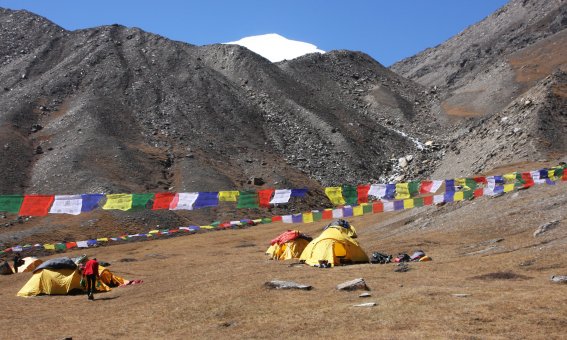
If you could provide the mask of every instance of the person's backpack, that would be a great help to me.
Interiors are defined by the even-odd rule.
[[[376,264],[383,264],[391,262],[392,256],[377,252],[373,252],[371,257],[370,260],[371,263]]]

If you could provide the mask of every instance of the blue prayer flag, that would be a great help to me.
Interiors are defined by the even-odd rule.
[[[97,208],[99,201],[105,196],[102,194],[81,194],[82,202],[81,212],[88,212],[93,210]]]
[[[207,207],[213,207],[218,206],[219,199],[218,196],[218,192],[199,192],[199,194],[195,202],[194,203],[193,208],[196,209]]]
[[[308,191],[308,189],[306,188],[302,188],[300,189],[293,189],[292,188],[290,197],[304,197]]]

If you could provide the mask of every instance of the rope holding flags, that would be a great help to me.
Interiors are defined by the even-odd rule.
[[[105,210],[115,210],[128,211],[145,209],[160,210],[192,210],[218,206],[220,202],[237,202],[237,208],[268,208],[272,205],[288,204],[291,198],[303,198],[309,190],[301,187],[300,189],[266,189],[258,191],[230,191],[208,192],[175,193],[171,192],[155,193],[139,193],[62,195],[0,195],[0,212],[16,213],[22,216],[45,216],[49,214],[66,214],[77,215],[95,210],[103,202],[101,208]]]
[[[40,248],[47,250],[64,251],[68,249],[92,247],[114,241],[125,241],[140,237],[153,237],[184,232],[194,233],[200,230],[214,230],[274,222],[293,223],[313,223],[323,220],[403,210],[443,203],[475,199],[484,196],[493,196],[521,189],[531,188],[536,184],[555,185],[555,180],[567,181],[567,173],[564,166],[548,169],[497,176],[476,177],[471,179],[449,180],[449,191],[425,196],[395,200],[381,200],[370,203],[364,202],[354,206],[348,205],[340,207],[309,211],[302,213],[226,222],[213,222],[208,225],[183,227],[172,229],[152,230],[146,233],[124,235],[117,237],[105,237],[89,240],[16,246],[0,251],[0,255]],[[0,211],[20,211],[27,196],[26,211],[36,211],[40,215],[52,210],[56,213],[78,212],[79,195],[60,196],[38,195],[23,196],[19,195],[0,195]],[[103,208],[110,206],[123,208],[138,205],[146,205],[154,194],[141,194],[136,199],[134,194],[107,194],[107,201]],[[82,198],[80,212],[89,211],[102,199],[103,194],[85,194],[79,196]],[[440,187],[439,183],[422,181],[420,185],[414,184],[414,188],[419,188],[419,194]],[[368,190],[369,196],[372,191],[386,197],[389,185],[380,185],[373,191],[372,184]],[[221,197],[213,193],[203,196],[203,205],[212,204]],[[170,195],[162,195],[163,201],[158,205],[162,206],[168,200],[171,208],[177,194],[172,199]],[[184,200],[192,203],[185,206],[196,207],[198,199],[198,195],[196,200]],[[283,196],[292,195],[290,191],[282,191]],[[342,192],[342,187],[335,187],[338,192]],[[413,193],[417,189],[408,189],[409,193]],[[426,182],[424,191],[422,182]]]

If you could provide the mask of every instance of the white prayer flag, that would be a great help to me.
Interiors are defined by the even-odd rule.
[[[433,203],[436,204],[443,203],[445,201],[444,196],[445,195],[441,194],[439,195],[434,195],[433,198]]]
[[[88,246],[88,245],[87,241],[77,241],[77,247],[82,248],[87,248]]]
[[[383,204],[383,211],[394,211],[394,202],[392,201],[384,201]]]
[[[541,179],[539,171],[531,171],[530,173],[532,178],[534,181],[534,183],[541,184],[542,184],[546,183],[545,179]]]
[[[487,188],[494,190],[494,189],[496,185],[495,177],[493,176],[488,176],[487,178],[486,176],[487,184]]]
[[[342,208],[336,208],[338,209],[333,209],[332,212],[332,217],[335,218],[341,218],[343,217],[343,213],[344,213]]]
[[[193,210],[193,206],[199,195],[199,193],[197,192],[193,192],[189,193],[177,193],[174,198],[170,204],[170,210]]]
[[[432,182],[432,186],[430,192],[431,193],[435,193],[440,188],[444,181],[440,180],[433,180]]]
[[[54,200],[49,213],[56,214],[65,214],[78,215],[81,213],[82,205],[82,199],[81,195],[55,195]]]
[[[270,204],[284,204],[288,203],[291,195],[291,189],[276,189],[274,193],[272,200],[271,199]]]
[[[293,223],[293,220],[292,215],[283,215],[282,218],[282,222],[285,223]]]
[[[372,184],[370,187],[368,194],[369,196],[373,196],[379,199],[385,197],[386,193],[386,184]]]

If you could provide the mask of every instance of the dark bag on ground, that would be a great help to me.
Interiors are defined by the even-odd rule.
[[[376,264],[383,264],[391,262],[392,256],[390,255],[385,254],[377,252],[373,252],[371,257],[370,260],[371,263]]]

